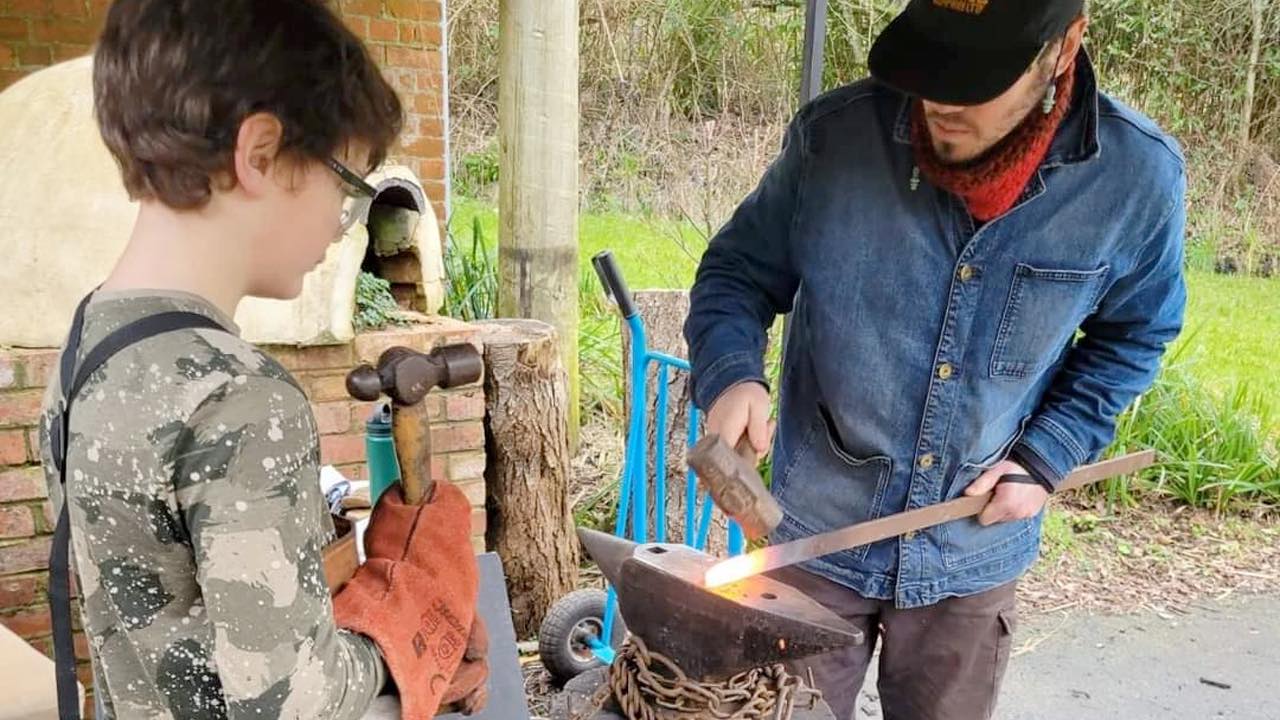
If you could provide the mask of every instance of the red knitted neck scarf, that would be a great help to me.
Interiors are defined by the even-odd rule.
[[[912,107],[911,134],[916,164],[925,177],[933,184],[962,198],[974,218],[984,224],[1011,209],[1046,155],[1056,131],[1069,111],[1074,87],[1075,64],[1073,62],[1058,80],[1058,101],[1049,114],[1043,113],[1039,106],[1033,108],[1030,115],[990,152],[971,163],[949,164],[938,158],[929,134],[922,103],[917,100]]]

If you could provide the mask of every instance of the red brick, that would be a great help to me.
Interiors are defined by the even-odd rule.
[[[77,664],[76,671],[77,678],[81,684],[87,688],[92,686],[93,680],[93,676],[91,664],[87,662],[82,661]]]
[[[306,347],[270,346],[266,349],[268,353],[290,371],[324,370],[341,370],[345,372],[353,366],[354,357],[351,345],[347,344]]]
[[[33,389],[13,392],[0,393],[0,426],[31,426],[37,424],[40,416],[43,394],[40,390]]]
[[[52,0],[52,7],[54,16],[69,17],[88,17],[88,8],[85,0]]]
[[[334,467],[345,477],[351,480],[368,480],[368,472],[366,463],[349,464],[337,465]]]
[[[27,644],[38,650],[51,659],[53,659],[53,649],[51,636],[46,638],[26,639]]]
[[[15,357],[7,356],[0,356],[0,390],[16,389],[21,386],[22,379],[20,375],[20,367]],[[0,65],[7,64],[3,62],[5,58],[4,53],[8,51],[7,46],[0,46]]]
[[[387,47],[386,52],[386,64],[391,67],[402,68],[416,68],[425,69],[439,66],[432,63],[432,52],[418,48],[404,47]]]
[[[423,352],[429,352],[440,333],[424,328],[398,328],[360,334],[355,338],[355,351],[358,362],[376,363],[379,357],[390,348],[400,346]]]
[[[351,434],[346,435],[334,435],[324,436],[320,438],[322,461],[326,464],[339,465],[347,463],[361,462],[365,460],[364,436]]]
[[[424,22],[402,21],[399,25],[399,41],[403,44],[407,44],[419,48],[433,50],[439,50],[442,45],[442,31],[440,22]]]
[[[7,10],[10,15],[21,16],[45,16],[51,13],[51,4],[50,0],[8,0],[7,5]]]
[[[341,7],[341,12],[344,16],[359,15],[368,16],[372,17],[380,14],[382,9],[382,4],[381,0],[343,0]]]
[[[0,502],[40,500],[47,497],[47,489],[43,469],[39,466],[29,466],[0,471]]]
[[[59,352],[55,350],[18,350],[12,352],[12,357],[20,368],[19,376],[22,382],[22,387],[29,388],[43,388],[47,386],[59,361]]]
[[[473,508],[484,508],[486,504],[486,487],[483,479],[474,479],[466,482],[457,482],[453,483],[465,494]]]
[[[350,403],[343,401],[323,403],[313,407],[318,431],[321,435],[332,435],[345,433],[351,431],[351,414]]]
[[[28,459],[25,433],[21,430],[0,430],[0,466],[9,465],[17,465],[25,463]],[[0,494],[3,494],[2,486],[0,486]]]
[[[438,156],[433,157],[427,157],[422,160],[418,177],[427,180],[444,177],[444,159]]]
[[[487,527],[487,516],[485,508],[473,510],[471,517],[471,524],[472,534],[483,536]]]
[[[321,403],[346,399],[350,397],[345,389],[345,374],[332,374],[309,377],[303,385],[310,400],[314,403]]]
[[[41,504],[41,516],[44,522],[37,527],[37,533],[41,534],[52,533],[56,527],[57,517],[54,511],[51,501],[47,500]]]
[[[482,451],[448,454],[448,479],[453,482],[461,482],[476,479],[482,479],[487,465],[486,454]]]
[[[0,506],[0,539],[8,539],[29,537],[35,534],[35,525],[33,516],[29,507],[20,505],[18,506]]]
[[[86,635],[82,632],[78,632],[73,635],[75,654],[78,659],[90,659],[90,652],[89,643]]]
[[[40,441],[38,428],[33,427],[27,430],[28,463],[42,463]]]
[[[24,66],[46,67],[51,64],[53,55],[50,47],[46,45],[28,45],[20,49],[18,53],[19,65]]]
[[[396,42],[399,38],[398,28],[396,21],[378,18],[369,20],[369,33],[368,38],[373,41],[382,42]]]
[[[431,4],[422,0],[386,0],[386,6],[388,11],[395,17],[403,19],[408,19],[423,20],[428,19],[430,10],[428,6]],[[438,6],[435,11],[438,15]]]
[[[60,42],[80,44],[92,44],[98,36],[99,30],[96,24],[87,20],[77,21],[62,18],[55,20],[47,19],[34,22],[32,28],[32,38],[41,42]]]
[[[36,575],[29,575],[0,579],[0,611],[30,605],[42,596],[42,591]]]
[[[92,50],[91,46],[76,44],[57,44],[54,49],[54,62],[62,62],[79,58],[89,54]]]
[[[30,30],[27,20],[20,18],[4,17],[0,17],[0,40],[27,40],[30,36]]]
[[[443,182],[434,181],[436,182],[423,182],[423,188],[424,192],[433,205],[439,204],[443,205],[445,194],[445,186]]]
[[[443,156],[444,148],[443,140],[439,138],[420,138],[404,145],[402,149],[405,154],[424,159],[429,158],[437,158]]]
[[[439,452],[433,446],[431,461],[431,474],[432,480],[438,482],[447,481],[447,455]]]
[[[0,621],[14,633],[24,638],[38,637],[48,635],[51,631],[51,621],[49,607],[46,605],[22,611],[8,616],[0,617]]]
[[[0,547],[0,575],[5,575],[47,569],[51,537],[45,536],[12,545]]]
[[[439,92],[442,88],[444,78],[438,52],[433,51],[419,50],[425,59],[426,67],[419,67],[414,70],[415,80],[415,89],[420,92],[429,91]]]
[[[438,90],[430,90],[421,92],[414,91],[408,104],[413,113],[417,114],[420,122],[425,117],[429,118],[439,115],[442,105],[440,98],[440,94]]]
[[[342,18],[345,25],[355,34],[359,37],[364,38],[368,36],[369,28],[369,17],[347,15]],[[368,48],[372,53],[375,48]]]
[[[6,70],[0,69],[0,90],[6,89],[25,77],[28,72],[21,70]]]
[[[483,449],[484,445],[484,429],[480,421],[448,426],[433,430],[432,437],[432,445],[433,451],[443,453]]]
[[[462,394],[453,394],[446,396],[446,416],[448,420],[455,421],[481,419],[485,416],[485,401],[482,390],[475,389]]]
[[[428,137],[443,137],[443,122],[438,112],[430,112],[420,116],[418,124],[418,131],[421,136]]]

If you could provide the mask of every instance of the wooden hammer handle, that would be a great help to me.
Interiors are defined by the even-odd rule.
[[[401,471],[401,484],[405,502],[409,504],[420,504],[431,500],[435,486],[431,471],[431,451],[430,428],[426,401],[421,401],[410,405],[395,405],[392,412],[392,430],[396,453]]]

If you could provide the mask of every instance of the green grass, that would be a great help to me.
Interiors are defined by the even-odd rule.
[[[687,224],[661,219],[606,212],[581,215],[579,229],[579,265],[586,271],[590,271],[590,258],[604,249],[611,250],[622,268],[631,289],[657,289],[688,287],[692,284],[698,258],[705,247],[705,241],[697,231]],[[455,233],[462,231],[469,244],[470,229],[477,218],[486,241],[495,243],[498,233],[498,217],[496,208],[486,203],[469,199],[455,199],[450,226]]]
[[[1177,346],[1185,346],[1184,355],[1197,374],[1217,390],[1224,390],[1234,384],[1243,383],[1268,398],[1280,401],[1280,363],[1275,356],[1280,342],[1280,279],[1220,275],[1209,272],[1191,271],[1188,276],[1189,302],[1184,333]]]

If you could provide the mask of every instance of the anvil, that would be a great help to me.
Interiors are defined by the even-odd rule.
[[[620,610],[629,631],[643,639],[649,650],[666,656],[695,681],[719,681],[758,667],[794,660],[864,643],[864,633],[828,609],[790,586],[762,574],[709,590],[704,584],[705,572],[718,561],[714,557],[682,544],[641,544],[596,531],[580,528],[577,534],[583,546],[616,591]]]

